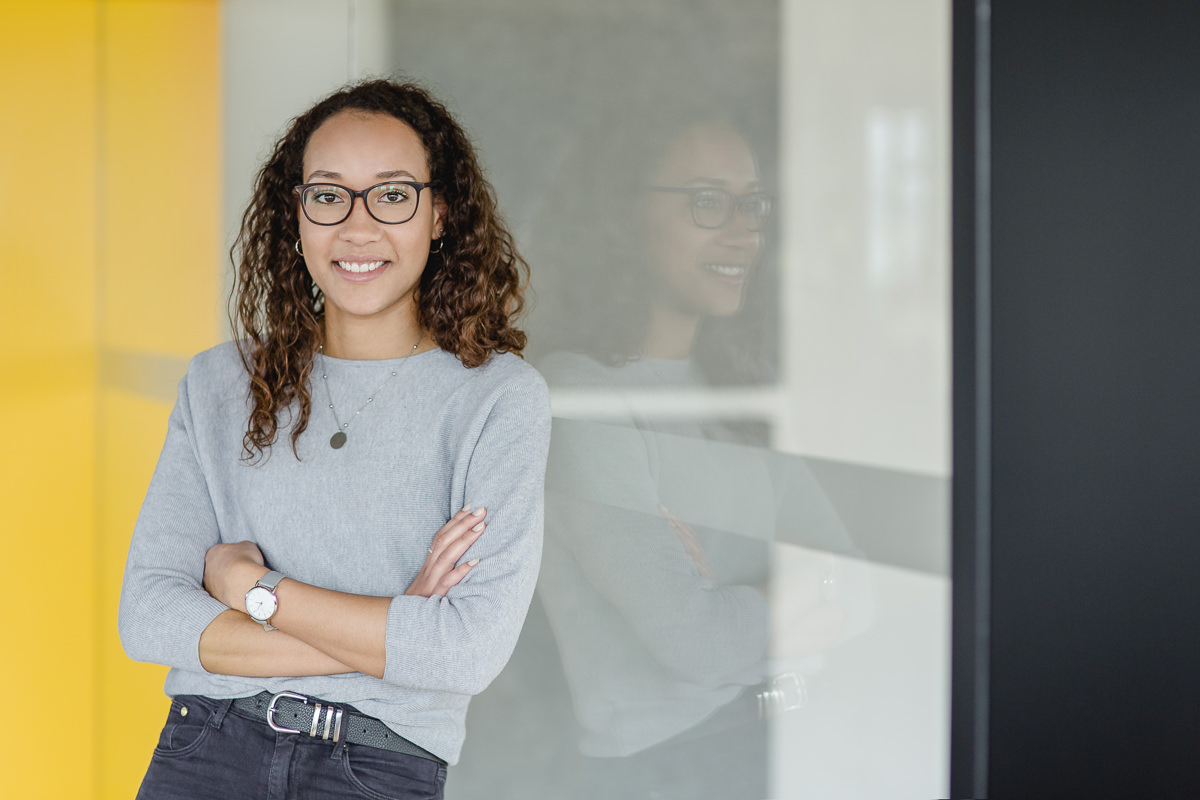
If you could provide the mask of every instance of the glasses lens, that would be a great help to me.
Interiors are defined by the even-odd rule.
[[[756,194],[742,198],[739,204],[739,210],[748,229],[752,231],[761,231],[766,227],[771,217],[773,205],[771,197],[766,194]]]
[[[319,224],[337,224],[348,216],[351,208],[352,198],[346,190],[340,187],[332,185],[315,185],[305,189],[302,195],[302,202],[305,213],[312,222]]]
[[[373,216],[382,222],[392,224],[406,222],[414,216],[418,202],[418,189],[405,183],[391,183],[373,187],[368,194],[368,205]]]
[[[728,220],[730,211],[730,194],[718,189],[704,189],[692,191],[691,196],[693,219],[698,226],[708,228],[720,228]]]

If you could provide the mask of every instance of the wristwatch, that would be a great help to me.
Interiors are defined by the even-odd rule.
[[[282,573],[272,570],[258,580],[256,584],[246,593],[245,598],[246,611],[251,618],[262,625],[265,631],[277,630],[268,622],[278,610],[278,600],[275,590],[280,581],[285,577]]]

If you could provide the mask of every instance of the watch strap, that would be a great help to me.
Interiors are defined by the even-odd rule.
[[[278,584],[285,576],[280,572],[272,570],[257,581],[256,586],[261,586],[274,593]]]

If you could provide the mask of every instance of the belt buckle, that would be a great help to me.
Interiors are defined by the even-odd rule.
[[[296,693],[284,691],[276,694],[272,697],[267,708],[266,717],[269,727],[278,732],[285,733],[294,733],[299,734],[302,730],[288,728],[280,726],[275,723],[273,718],[276,711],[276,703],[283,698],[288,698],[298,700],[307,706],[308,702],[308,697]]]
[[[331,738],[334,743],[339,741],[343,717],[343,709],[330,704],[324,706],[326,713],[321,738],[326,741]],[[272,697],[268,706],[266,716],[269,727],[278,732],[301,734],[302,730],[283,727],[275,723],[274,718],[276,703],[283,698],[295,699],[307,706],[310,698],[296,693],[284,691],[276,694]],[[311,739],[316,737],[320,721],[323,704],[319,702],[315,704],[308,735]]]

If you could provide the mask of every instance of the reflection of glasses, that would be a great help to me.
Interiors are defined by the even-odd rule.
[[[693,222],[701,228],[716,229],[723,227],[731,220],[735,206],[748,230],[755,232],[762,231],[772,215],[773,199],[768,193],[756,192],[736,197],[725,190],[709,187],[674,187],[650,186],[651,191],[689,194]]]
[[[339,224],[348,218],[352,212],[355,198],[361,197],[370,216],[383,224],[401,224],[413,218],[417,210],[421,189],[435,185],[439,182],[389,181],[358,191],[334,184],[307,184],[295,186],[294,191],[299,195],[301,207],[306,217],[314,224],[329,226]]]

